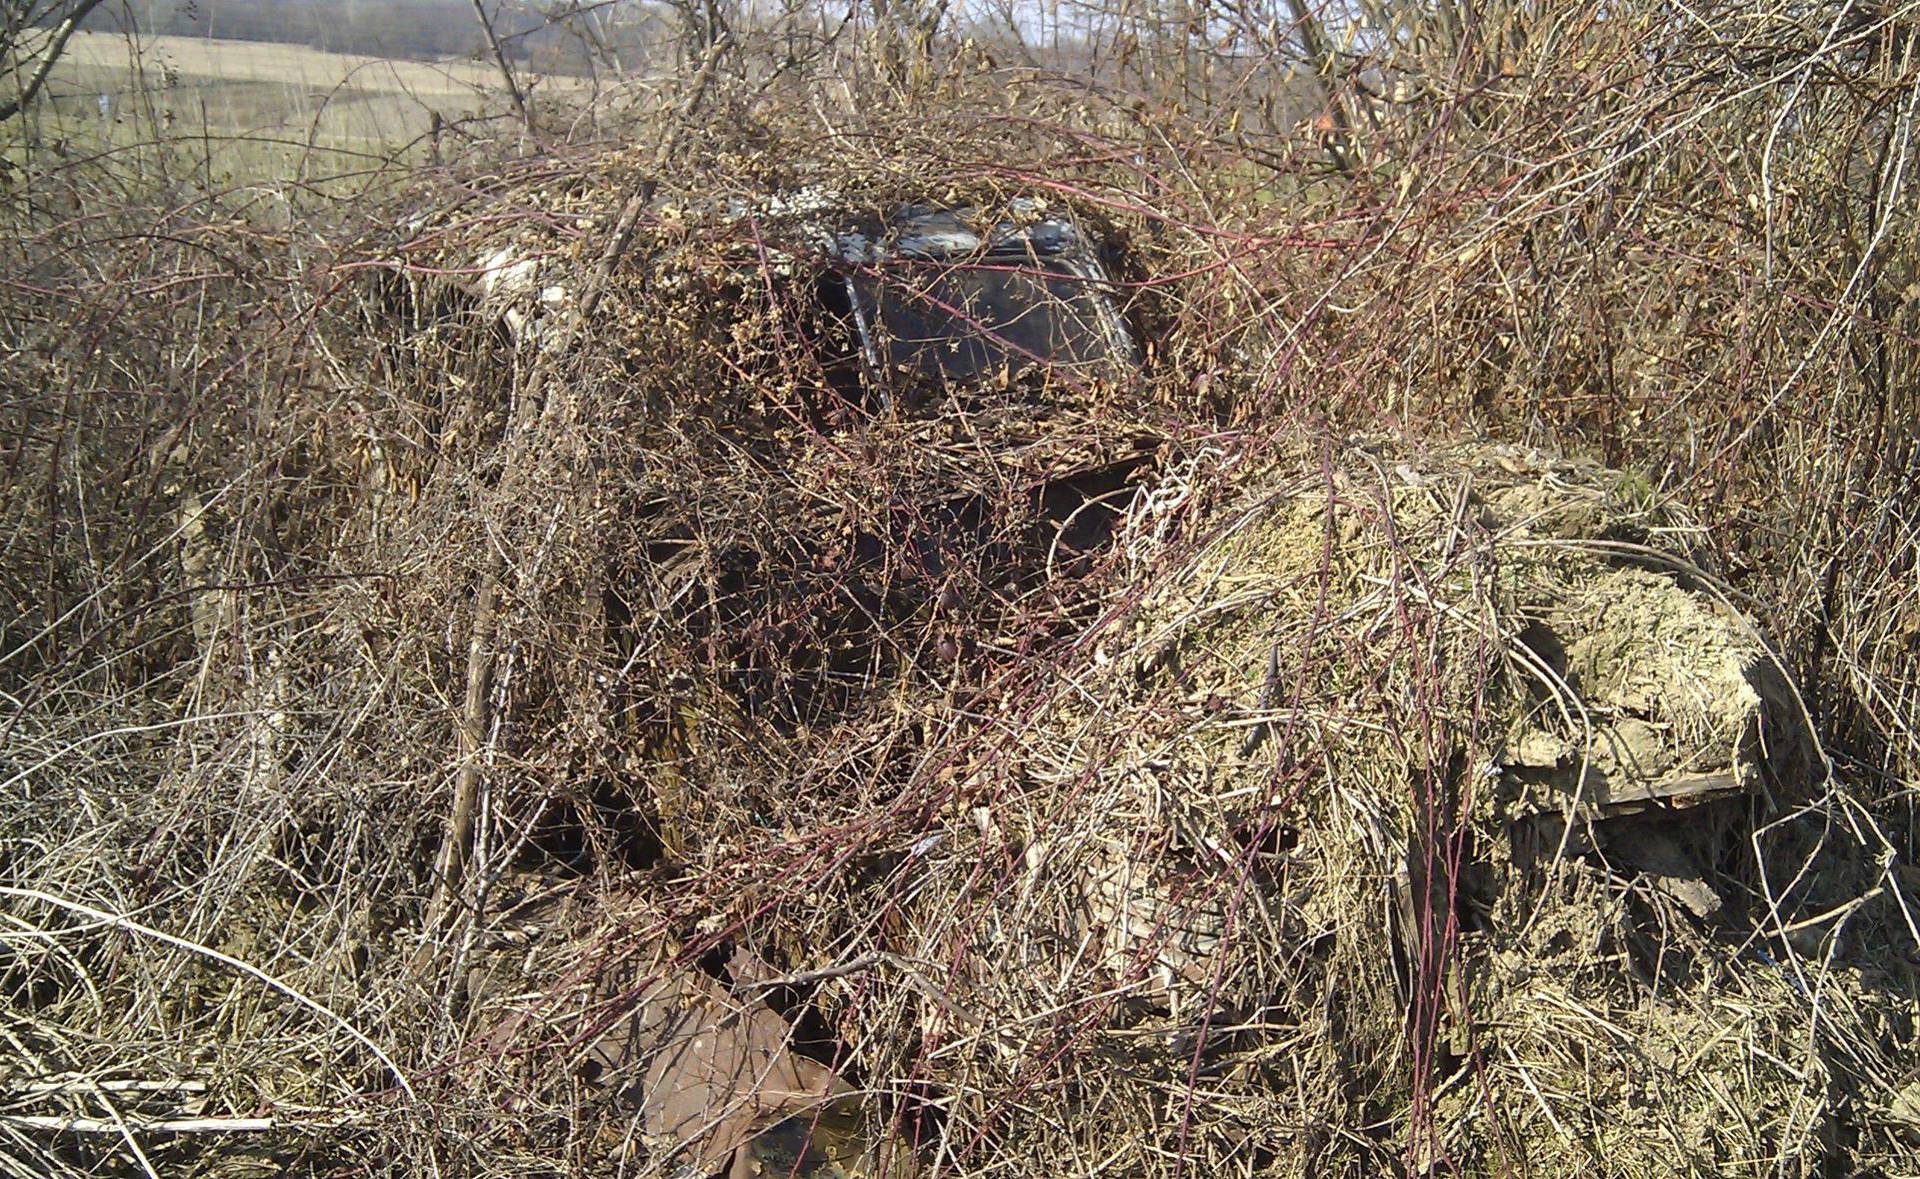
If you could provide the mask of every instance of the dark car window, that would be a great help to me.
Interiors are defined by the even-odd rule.
[[[1015,375],[1039,363],[1082,377],[1102,376],[1124,361],[1124,337],[1118,337],[1095,285],[1058,260],[990,255],[976,260],[896,259],[853,280],[864,305],[872,309],[878,357],[894,380],[933,386],[979,384],[1004,370]]]

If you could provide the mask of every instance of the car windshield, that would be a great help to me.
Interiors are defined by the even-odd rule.
[[[1112,371],[1122,348],[1093,281],[1057,260],[993,255],[963,263],[903,258],[853,280],[864,305],[876,309],[876,344],[882,361],[893,378],[937,384],[977,384],[1002,372],[1015,375],[1037,364],[1084,379]]]

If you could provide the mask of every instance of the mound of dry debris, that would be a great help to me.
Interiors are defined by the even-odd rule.
[[[650,941],[621,960],[624,984],[602,986],[577,1008],[595,1078],[630,1151],[701,1174],[730,1157],[737,1173],[900,1174],[939,1167],[1035,1173],[1068,1157],[1139,1175],[1187,1165],[1308,1175],[1408,1166],[1492,1173],[1715,1174],[1832,1149],[1892,1162],[1912,1149],[1912,1099],[1894,1087],[1915,1032],[1898,956],[1861,947],[1914,946],[1909,915],[1868,832],[1834,800],[1795,694],[1759,635],[1690,556],[1687,520],[1631,476],[1503,446],[1323,445],[1233,476],[1235,491],[1200,505],[1194,465],[1140,486],[1116,535],[1102,612],[1032,679],[961,702],[923,683],[883,718],[937,787],[903,813],[894,799],[847,799],[830,829],[799,829],[779,811],[791,781],[741,786],[744,805],[768,815],[755,834],[682,811],[671,844],[707,848],[709,865],[833,841],[848,858],[826,874],[760,878],[751,901],[697,918],[707,969]],[[698,883],[699,873],[637,889],[640,904]]]
[[[378,276],[314,317],[309,356],[260,415],[256,481],[165,483],[175,525],[152,556],[161,595],[169,697],[141,688],[92,779],[41,773],[85,733],[50,703],[17,722],[49,756],[9,778],[32,786],[11,819],[24,870],[82,896],[120,895],[141,922],[23,892],[5,982],[32,1014],[4,1028],[38,1077],[191,1078],[196,1090],[130,1090],[112,1099],[208,1173],[346,1168],[363,1155],[517,1173],[680,1175],[1815,1174],[1844,1164],[1897,1174],[1920,1144],[1912,871],[1829,767],[1787,674],[1709,569],[1686,513],[1635,476],[1500,445],[1338,439],[1279,424],[1234,428],[1261,367],[1230,320],[1256,294],[1223,282],[1171,310],[1177,279],[1219,270],[1194,237],[1087,185],[1036,195],[958,166],[708,146],[677,161],[631,152],[474,178],[380,240]],[[34,1089],[25,1124],[106,1133],[94,1089]]]

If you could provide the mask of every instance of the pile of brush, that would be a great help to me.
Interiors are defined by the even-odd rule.
[[[14,469],[45,472],[37,492],[1,503],[0,588],[22,605],[0,620],[0,770],[13,800],[0,826],[2,1162],[75,1175],[120,1159],[211,1174],[402,1169],[424,1173],[944,1175],[1897,1173],[1920,1145],[1908,639],[1913,531],[1875,458],[1907,414],[1883,384],[1911,335],[1853,336],[1909,307],[1888,293],[1912,255],[1891,221],[1873,273],[1771,277],[1778,242],[1829,224],[1798,203],[1757,225],[1713,168],[1756,86],[1729,79],[1713,116],[1629,143],[1584,113],[1600,93],[1619,126],[1651,127],[1698,73],[1645,74],[1649,46],[1710,70],[1761,33],[1824,61],[1790,21],[1653,37],[1630,12],[1596,25],[1391,67],[1546,79],[1513,92],[1465,76],[1321,139],[959,59],[936,90],[827,111],[780,88],[703,82],[629,146],[454,165],[330,222],[328,246],[248,228],[223,206],[168,205],[112,259],[84,218],[3,244],[45,298],[7,300]],[[1108,297],[1138,352],[1097,379],[1043,365],[909,399],[872,396],[833,290],[865,263],[837,238],[907,205],[1072,223],[1104,246]],[[1883,125],[1895,108],[1812,71],[1796,132]],[[1606,466],[1474,439],[1487,427],[1611,459]],[[1834,386],[1830,436],[1795,408],[1815,377]],[[1593,79],[1550,70],[1556,38],[1577,40]],[[35,389],[60,386],[73,402],[44,421]],[[1785,151],[1773,181],[1826,165]]]
[[[1903,967],[1854,955],[1857,945],[1915,945],[1884,835],[1831,784],[1803,705],[1746,611],[1712,576],[1704,532],[1643,479],[1510,447],[1340,443],[1305,430],[1215,449],[1185,370],[1153,359],[1134,378],[1088,386],[1040,378],[887,406],[853,401],[823,366],[815,298],[822,187],[814,174],[692,174],[667,192],[618,154],[559,184],[504,185],[479,212],[444,211],[400,247],[415,263],[385,337],[404,371],[464,371],[443,349],[488,337],[499,354],[407,418],[480,420],[471,462],[400,477],[487,527],[492,561],[433,594],[474,603],[455,745],[488,765],[452,769],[452,812],[493,812],[494,833],[448,824],[435,863],[471,867],[427,904],[430,934],[482,953],[494,879],[533,896],[557,854],[588,864],[611,909],[564,934],[528,926],[546,946],[460,1009],[471,1037],[516,1062],[556,1114],[583,1099],[606,1120],[564,1118],[580,1149],[702,1171],[791,1156],[822,1173],[1057,1168],[1063,1156],[1135,1173],[1388,1167],[1648,1171],[1677,1158],[1700,1173],[1827,1148],[1891,1160],[1905,1151]],[[1008,188],[901,182],[899,161],[840,161],[831,201],[1006,208]],[[1054,203],[1126,249],[1154,232],[1083,196]],[[540,683],[575,677],[568,696],[514,702],[498,685],[538,667]],[[1165,323],[1149,283],[1124,305],[1134,323]],[[444,463],[445,443],[423,437],[411,451]]]

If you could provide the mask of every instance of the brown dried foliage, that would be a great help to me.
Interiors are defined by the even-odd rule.
[[[1915,336],[1915,13],[1904,6],[1627,6],[1510,6],[1468,24],[1388,6],[1346,52],[1315,52],[1322,106],[1293,123],[1272,99],[1292,23],[1229,19],[1170,58],[1116,36],[1067,72],[992,46],[824,47],[783,65],[781,39],[722,38],[672,92],[595,117],[641,147],[574,142],[384,177],[356,198],[211,190],[166,147],[127,161],[29,162],[4,246],[0,668],[5,900],[3,1161],[74,1174],[131,1160],[191,1169],[590,1174],[650,1164],[575,1065],[621,1003],[597,984],[668,946],[689,969],[742,945],[795,974],[867,963],[777,995],[820,1054],[872,1091],[872,1111],[942,1173],[1367,1173],[1407,1170],[1769,1173],[1897,1163],[1912,1134],[1911,787],[1919,768],[1908,370]],[[1331,487],[1350,431],[1437,437],[1484,432],[1633,469],[1628,504],[1686,503],[1693,526],[1643,540],[1709,570],[1774,640],[1831,760],[1744,828],[1757,917],[1731,934],[1597,871],[1546,872],[1500,944],[1390,932],[1366,839],[1335,847],[1325,767],[1270,735],[1277,791],[1255,812],[1222,805],[1151,814],[1057,746],[1148,601],[1250,493]],[[1124,251],[1128,309],[1150,352],[1137,386],[996,389],[975,403],[884,414],[833,402],[780,271],[781,220],[717,216],[713,200],[829,186],[860,207],[1046,195]],[[1459,850],[1484,834],[1454,762],[1491,743],[1481,702],[1513,689],[1503,660],[1425,615],[1382,651],[1335,627],[1272,684],[1402,726],[1363,807],[1388,836]],[[1058,943],[1080,895],[1032,868],[1035,845],[1096,822],[1167,825],[1166,840],[1128,849],[1173,879],[1130,977]],[[570,297],[544,312],[552,350],[500,326],[528,297],[473,293],[486,253],[508,243]],[[1063,508],[1140,484],[1175,506],[1080,554],[1056,546]],[[1249,902],[1287,839],[1308,839],[1333,922]],[[1712,1118],[1644,1130],[1675,1152],[1635,1151],[1607,1112],[1640,1102]],[[1219,962],[1188,1006],[1130,995],[1154,971],[1207,961]],[[1548,962],[1549,984],[1472,989],[1473,954]],[[1374,550],[1391,585],[1452,543],[1440,532]],[[1106,767],[1168,717],[1144,705],[1107,733]],[[123,1129],[49,1141],[29,1120],[53,1110]],[[274,1131],[150,1129],[170,1116],[218,1122],[271,1113]],[[1859,927],[1811,946],[1786,934],[1806,912]],[[1773,895],[1767,872],[1801,864],[1821,881]],[[1120,868],[1090,843],[1071,860],[1111,884]],[[1560,1117],[1584,1076],[1591,1122]]]

